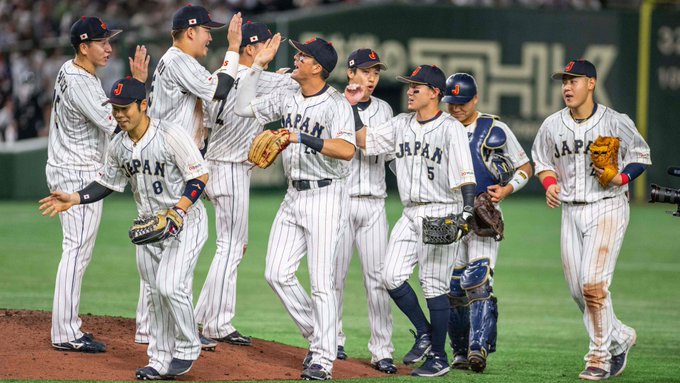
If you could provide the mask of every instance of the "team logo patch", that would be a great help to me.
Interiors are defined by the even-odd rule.
[[[573,67],[575,63],[576,62],[572,61],[565,67],[565,71],[567,72],[571,71],[571,70]]]
[[[375,60],[377,57],[376,53],[373,51],[371,51],[369,55],[369,58],[373,60]]]
[[[84,40],[88,38],[88,34],[86,33],[84,33],[79,36],[81,40]]]
[[[464,170],[460,172],[461,177],[471,176],[474,176],[474,172],[471,170]]]
[[[193,25],[197,24],[197,19],[193,18],[195,19],[189,19],[188,22],[189,25]]]
[[[454,89],[451,91],[454,96],[459,94],[460,90],[460,86],[457,84],[456,84]]]
[[[200,163],[198,164],[189,165],[188,168],[189,171],[194,171],[198,170],[202,168],[201,164]]]
[[[317,40],[315,39],[317,38],[312,38],[308,40],[304,43],[306,44],[309,44]]]
[[[100,25],[102,29],[106,30],[107,28],[106,24],[104,22],[101,18],[97,19],[100,21]]]
[[[355,62],[354,60],[350,60],[349,62],[349,66],[354,66]]]
[[[227,66],[229,62],[230,61],[226,60],[223,62],[223,66]]]
[[[411,74],[411,76],[415,76],[421,69],[421,66],[418,66]]]
[[[122,91],[123,85],[122,83],[119,83],[117,87],[114,91],[113,93],[117,96],[120,95],[121,91]]]
[[[250,38],[250,42],[257,42],[258,40],[258,36],[251,36]]]

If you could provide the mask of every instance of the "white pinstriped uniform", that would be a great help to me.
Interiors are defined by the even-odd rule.
[[[231,92],[225,100],[215,100],[205,106],[206,125],[212,129],[206,157],[209,166],[210,178],[206,186],[206,195],[215,207],[217,240],[217,250],[196,306],[196,320],[203,325],[203,334],[211,338],[222,338],[236,331],[231,322],[235,314],[236,294],[237,268],[245,252],[248,238],[248,216],[250,177],[252,164],[247,161],[248,152],[253,139],[264,127],[257,119],[240,117],[233,112],[235,101],[235,92]],[[257,96],[269,94],[282,87],[300,88],[289,76],[263,71],[257,84]],[[241,78],[248,72],[249,67],[240,65],[233,87],[237,88]]]
[[[391,342],[392,328],[391,300],[382,280],[382,272],[387,244],[389,226],[387,220],[384,200],[387,195],[385,181],[385,167],[386,155],[366,156],[361,150],[357,150],[352,165],[352,170],[348,180],[350,200],[349,209],[349,224],[345,229],[335,267],[335,288],[338,305],[338,345],[345,345],[346,337],[342,329],[342,317],[344,285],[355,244],[356,245],[361,263],[368,304],[369,323],[371,330],[371,337],[367,346],[372,356],[372,363],[387,358],[392,358],[394,347]],[[393,117],[392,108],[383,100],[371,96],[371,101],[366,109],[358,109],[363,122],[370,126],[376,126]]]
[[[176,123],[183,127],[199,148],[203,147],[202,129],[203,125],[202,107],[197,105],[198,99],[206,103],[212,101],[218,84],[218,77],[212,74],[206,69],[193,57],[183,52],[179,48],[171,47],[160,59],[153,74],[151,88],[148,98],[149,105],[148,116],[158,118]]]
[[[197,360],[201,349],[194,315],[191,290],[192,275],[200,252],[207,238],[207,214],[200,199],[188,210],[181,233],[177,239],[172,238],[165,241],[136,247],[138,269],[142,279],[147,285],[148,314],[150,330],[148,353],[150,361],[148,365],[165,375],[173,357],[186,360]],[[200,153],[184,130],[172,123],[151,118],[148,130],[138,143],[134,144],[125,132],[115,137],[108,152],[105,165],[96,182],[114,191],[123,192],[127,183],[131,184],[140,217],[149,216],[174,206],[181,198],[186,186],[186,182],[207,173],[207,167]]]
[[[330,373],[337,353],[337,304],[333,286],[335,262],[342,234],[342,229],[348,224],[348,216],[345,207],[350,203],[345,180],[350,174],[350,162],[324,156],[302,144],[296,143],[290,145],[282,154],[285,173],[290,181],[307,181],[332,180],[331,185],[299,191],[290,185],[272,226],[266,261],[265,277],[281,300],[300,330],[302,335],[309,340],[312,354],[312,364],[319,364]],[[344,95],[332,87],[328,86],[316,95],[305,98],[299,90],[282,89],[270,95],[254,99],[250,104],[257,119],[263,124],[280,119],[283,127],[299,133],[306,133],[322,139],[343,139],[355,145],[354,121],[351,108]],[[295,274],[301,260],[306,252],[311,284],[311,298],[302,287]]]
[[[598,103],[595,114],[580,125],[571,118],[568,107],[553,114],[544,121],[533,144],[532,152],[536,173],[551,170],[557,173],[562,207],[561,253],[564,272],[573,298],[583,313],[583,318],[590,340],[589,352],[584,356],[587,366],[609,370],[610,357],[624,352],[633,340],[634,330],[617,319],[614,313],[611,298],[608,291],[629,220],[628,185],[601,187],[592,171],[588,146],[599,136],[615,136],[621,139],[619,154],[619,172],[630,163],[651,164],[649,147],[639,133],[630,118]]]
[[[480,237],[473,230],[461,240],[456,261],[456,268],[463,268],[468,264],[484,258],[489,259],[491,270],[495,268],[498,254],[499,242],[495,241],[493,237]],[[507,138],[506,144],[503,150],[504,155],[509,158],[515,168],[516,169],[530,161],[510,128],[504,123],[498,120],[494,120],[494,126],[503,130]],[[467,136],[471,138],[477,126],[477,119],[466,127]],[[496,208],[500,211],[500,204],[495,204]],[[477,118],[483,115],[477,111]]]
[[[77,66],[70,60],[63,64],[57,76],[54,89],[54,103],[51,114],[46,172],[47,181],[50,191],[61,190],[70,193],[83,189],[95,178],[97,170],[101,167],[106,147],[118,123],[112,117],[110,105],[101,105],[107,98],[102,88],[100,79]],[[59,214],[63,232],[62,255],[56,278],[53,306],[51,338],[53,343],[62,343],[79,339],[83,334],[80,329],[81,321],[78,315],[82,281],[85,270],[90,261],[102,213],[103,201],[85,205],[79,205]]]
[[[432,298],[448,293],[450,277],[454,266],[457,243],[446,245],[425,245],[422,241],[422,219],[426,216],[444,216],[461,212],[463,207],[462,196],[459,187],[475,180],[468,139],[462,124],[449,115],[441,113],[424,124],[418,122],[414,113],[401,114],[378,126],[368,128],[366,139],[366,154],[395,153],[397,178],[401,201],[405,207],[402,215],[393,228],[389,242],[384,267],[384,278],[387,289],[393,290],[407,281],[417,263],[420,267],[420,282],[425,298]]]

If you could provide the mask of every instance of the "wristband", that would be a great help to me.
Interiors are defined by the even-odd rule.
[[[205,183],[198,179],[193,179],[188,181],[184,191],[183,196],[189,199],[192,203],[192,204],[196,202],[202,193],[205,188]]]
[[[630,180],[630,179],[627,174],[623,173],[621,173],[621,186],[626,185]]]
[[[527,173],[522,170],[517,170],[514,175],[512,179],[510,180],[508,184],[512,185],[513,189],[512,193],[516,192],[525,186],[528,182],[529,178]]]
[[[314,137],[310,135],[302,133],[299,133],[299,139],[300,143],[301,143],[320,153],[322,151],[324,144],[324,140],[320,138]]]
[[[550,186],[557,184],[557,182],[556,178],[552,176],[549,176],[545,178],[542,183],[544,188],[545,188],[547,191]]]

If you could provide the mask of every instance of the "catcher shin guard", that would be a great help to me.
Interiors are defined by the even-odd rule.
[[[497,318],[498,314],[496,298],[492,294],[493,290],[490,284],[490,280],[492,272],[489,265],[489,260],[485,258],[469,264],[461,278],[461,286],[465,290],[469,301],[470,319],[470,338],[469,345],[470,353],[476,352],[480,352],[485,356],[495,350]]]
[[[454,269],[451,279],[449,297],[451,307],[448,331],[453,352],[454,369],[457,357],[461,357],[467,361],[470,325],[468,301],[465,290],[461,286],[460,280],[465,268]]]

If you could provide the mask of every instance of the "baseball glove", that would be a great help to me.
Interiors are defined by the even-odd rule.
[[[598,136],[596,140],[590,145],[590,155],[593,165],[604,170],[604,171],[597,179],[602,187],[606,187],[618,173],[618,153],[620,142],[618,137]]]
[[[467,212],[463,212],[458,214],[450,214],[445,217],[425,217],[422,224],[423,240],[423,244],[444,245],[453,243],[459,240],[469,232],[469,222],[466,218]]]
[[[257,135],[254,139],[248,155],[248,160],[259,167],[264,169],[270,166],[275,161],[277,157],[289,144],[290,132],[286,129],[281,129],[276,131],[269,130],[265,130]]]
[[[497,241],[501,241],[504,237],[504,222],[500,211],[496,209],[489,194],[485,192],[480,194],[475,198],[474,207],[474,211],[472,223],[472,229],[479,237],[492,237]]]
[[[162,211],[153,216],[135,220],[132,226],[129,230],[129,236],[133,244],[138,245],[143,245],[162,241],[170,237],[177,237],[181,231],[183,226],[183,214],[174,208]]]

